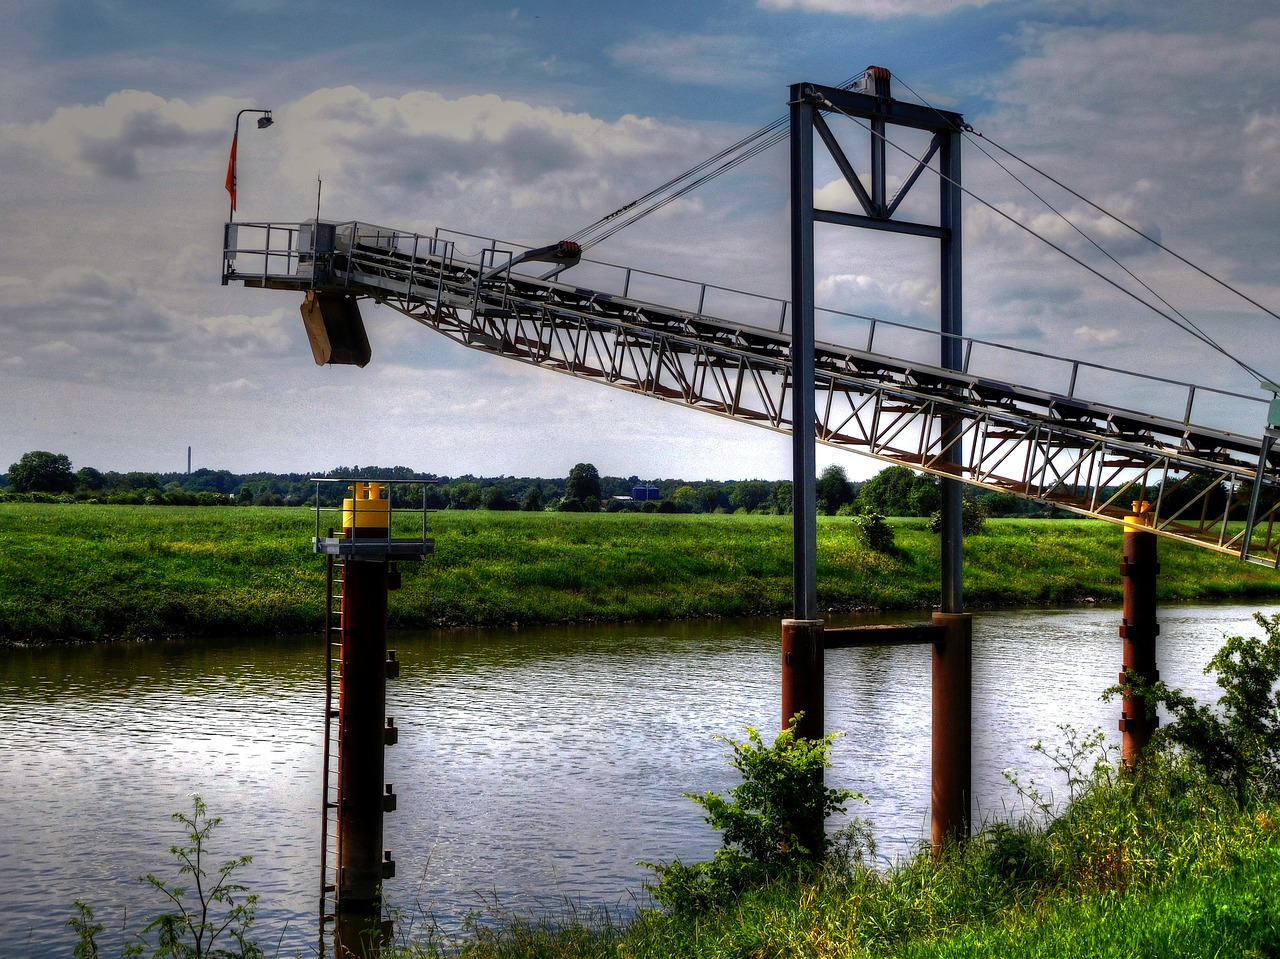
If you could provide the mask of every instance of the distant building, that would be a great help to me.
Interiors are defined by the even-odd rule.
[[[632,495],[632,499],[638,501],[655,501],[660,500],[661,496],[658,487],[651,485],[633,486]]]

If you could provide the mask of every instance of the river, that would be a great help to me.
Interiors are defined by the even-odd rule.
[[[649,872],[636,862],[708,858],[719,842],[684,792],[728,789],[735,783],[721,736],[741,737],[748,724],[772,737],[778,727],[778,621],[752,620],[395,634],[403,676],[390,685],[388,710],[400,728],[400,743],[388,749],[387,774],[398,796],[398,810],[386,817],[386,843],[398,864],[387,897],[418,930],[432,917],[448,932],[469,912],[490,907],[535,914],[564,906],[634,910]],[[65,925],[76,897],[89,900],[112,943],[127,914],[130,930],[157,912],[161,903],[135,879],[146,872],[175,877],[167,848],[183,838],[170,814],[189,809],[195,792],[224,820],[212,836],[212,860],[254,856],[238,875],[260,898],[255,938],[270,956],[315,955],[324,669],[321,641],[316,636],[0,650],[0,958],[70,956],[74,938]],[[975,616],[974,781],[979,818],[1008,817],[1019,801],[1001,771],[1054,784],[1045,758],[1028,748],[1029,741],[1061,742],[1060,724],[1115,730],[1118,707],[1098,699],[1120,670],[1119,608],[1083,607],[1069,610],[980,612]],[[908,854],[928,837],[929,653],[927,646],[828,650],[826,728],[841,731],[828,781],[866,794],[850,812],[870,819],[884,860]],[[1253,605],[1172,606],[1160,612],[1159,667],[1163,679],[1203,698],[1217,698],[1202,666],[1227,635],[1254,633]]]

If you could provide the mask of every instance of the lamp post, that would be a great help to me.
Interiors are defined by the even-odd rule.
[[[247,108],[239,111],[236,116],[235,125],[226,178],[226,188],[230,195],[230,205],[229,222],[233,220],[236,207],[236,168],[238,137],[238,128],[241,116],[246,113],[253,113],[262,114],[257,121],[258,129],[264,129],[273,125],[272,111],[268,110],[252,108]]]

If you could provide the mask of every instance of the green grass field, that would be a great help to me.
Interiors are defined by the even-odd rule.
[[[180,635],[245,634],[317,631],[323,622],[324,560],[311,551],[315,515],[307,508],[222,508],[33,504],[0,504],[0,642],[13,644]],[[776,516],[540,513],[444,511],[430,517],[437,551],[423,562],[402,564],[404,586],[391,601],[392,628],[787,614],[791,600],[791,518]],[[966,602],[973,607],[1071,603],[1082,599],[1119,600],[1121,532],[1115,525],[1083,520],[991,520],[985,533],[966,539]],[[851,519],[825,516],[819,526],[819,602],[824,610],[930,608],[940,598],[938,540],[920,520],[894,520],[897,549],[883,554],[865,548]],[[1274,597],[1280,594],[1280,573],[1178,542],[1161,543],[1162,600]]]

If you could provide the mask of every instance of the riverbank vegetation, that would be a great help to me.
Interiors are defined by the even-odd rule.
[[[0,642],[12,644],[174,636],[316,632],[324,622],[324,562],[310,546],[316,520],[308,508],[158,508],[78,504],[5,503],[0,505]],[[791,523],[788,517],[759,515],[445,511],[429,516],[436,551],[422,562],[400,563],[404,586],[391,597],[391,628],[476,626],[786,614],[791,604]],[[1095,521],[994,519],[966,541],[966,601],[973,607],[1119,601],[1123,591],[1118,569],[1122,534],[1118,526]],[[939,601],[939,541],[924,519],[892,519],[893,547],[872,548],[855,517],[820,517],[818,557],[819,604],[834,618],[853,610],[929,609]],[[1185,544],[1161,541],[1160,600],[1268,598],[1280,595],[1280,577],[1271,570]]]

